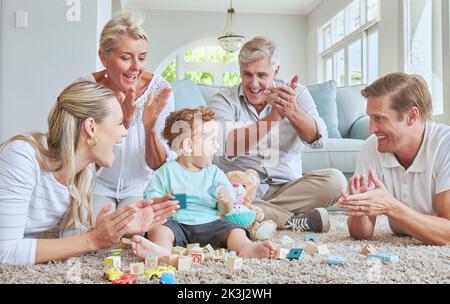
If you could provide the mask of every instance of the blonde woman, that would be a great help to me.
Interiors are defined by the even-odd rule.
[[[159,135],[164,125],[165,120],[169,113],[174,110],[174,102],[169,83],[159,75],[146,71],[148,55],[149,38],[140,25],[144,18],[137,12],[130,12],[118,15],[109,21],[103,28],[100,39],[99,54],[102,63],[105,69],[83,77],[85,79],[95,81],[104,85],[114,91],[119,98],[124,116],[124,125],[128,131],[128,135],[121,146],[116,149],[116,160],[111,168],[104,169],[99,173],[96,187],[94,191],[94,212],[98,213],[104,205],[114,201],[118,207],[127,205],[143,198],[144,191],[155,170],[162,166],[172,153],[166,143],[162,141]]]
[[[0,264],[38,264],[80,255],[116,244],[125,233],[141,233],[164,223],[166,218],[174,213],[177,206],[175,202],[161,200],[151,201],[142,201],[112,213],[112,205],[106,206],[99,212],[94,226],[92,218],[92,192],[95,176],[95,167],[111,167],[115,158],[113,148],[122,142],[127,133],[123,125],[123,117],[121,108],[114,93],[110,90],[94,82],[81,81],[70,85],[59,96],[48,117],[49,133],[36,133],[16,136],[0,145]],[[65,231],[72,229],[76,224],[84,227],[88,231],[78,236],[56,239],[36,239],[37,235],[58,225]]]

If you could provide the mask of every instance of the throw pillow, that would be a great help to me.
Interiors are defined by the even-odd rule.
[[[308,87],[308,88],[316,104],[318,112],[320,116],[325,122],[327,126],[329,138],[342,138],[338,128],[338,119],[336,97],[336,82],[333,80],[311,86]]]
[[[170,83],[174,96],[175,106],[175,110],[186,108],[191,108],[206,107],[207,105],[201,93],[196,84],[193,83],[192,80],[187,78],[187,79],[180,80],[172,83]]]

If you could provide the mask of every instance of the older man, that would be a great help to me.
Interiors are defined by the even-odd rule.
[[[243,46],[239,55],[240,72],[242,83],[216,94],[209,104],[224,127],[224,144],[223,155],[217,158],[217,163],[225,172],[252,169],[258,171],[261,182],[254,204],[264,210],[265,218],[275,221],[280,229],[289,229],[306,231],[327,232],[330,227],[327,210],[323,207],[328,207],[340,198],[339,190],[347,184],[342,173],[333,169],[317,171],[302,176],[301,152],[304,144],[314,148],[323,148],[328,136],[325,123],[319,116],[314,102],[307,88],[297,85],[298,75],[287,85],[277,79],[280,68],[277,47],[274,42],[263,37],[256,37]]]
[[[372,239],[377,216],[382,215],[388,216],[390,227],[396,233],[409,235],[427,244],[450,245],[450,126],[429,122],[432,115],[432,99],[426,83],[420,76],[401,73],[394,73],[381,78],[361,92],[368,99],[367,112],[370,117],[370,132],[374,134],[369,138],[360,152],[354,177],[349,181],[349,196],[345,195],[340,202],[340,207],[347,209],[349,231],[351,236],[357,239]]]

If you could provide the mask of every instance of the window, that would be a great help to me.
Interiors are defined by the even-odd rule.
[[[405,3],[406,20],[405,24],[406,28],[406,72],[411,73],[418,74],[425,78],[432,94],[433,102],[433,115],[439,115],[444,113],[444,60],[444,56],[450,57],[448,49],[445,45],[448,41],[444,42],[443,37],[449,37],[449,29],[444,27],[444,24],[448,24],[449,16],[449,11],[445,9],[444,1],[440,0],[406,0]],[[446,100],[450,97],[446,95]]]
[[[319,32],[322,37],[322,45],[319,49],[322,62],[321,66],[325,70],[318,75],[323,75],[322,80],[335,80],[339,86],[355,85],[369,83],[377,79],[379,71],[378,48],[378,31],[377,24],[379,20],[379,0],[354,0],[346,7],[325,24]]]
[[[226,53],[220,46],[214,45],[207,45],[193,48],[187,51],[181,52],[175,56],[176,58],[172,60],[162,72],[162,76],[171,82],[189,77],[193,82],[198,84],[217,85],[232,86],[240,83],[240,76],[238,62],[238,53]]]

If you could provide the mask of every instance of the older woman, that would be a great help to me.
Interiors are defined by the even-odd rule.
[[[112,167],[99,172],[97,183],[94,193],[94,212],[98,213],[104,205],[114,201],[118,207],[126,205],[142,199],[145,188],[153,175],[153,171],[159,168],[172,153],[166,144],[161,139],[159,135],[164,125],[165,120],[169,113],[174,110],[174,102],[168,82],[160,76],[146,71],[149,39],[147,35],[140,26],[143,20],[139,14],[131,13],[118,15],[109,21],[103,28],[100,39],[99,55],[105,69],[82,78],[101,83],[115,92],[119,98],[124,115],[124,125],[128,132],[128,137],[124,139],[123,144],[115,150],[117,158]]]
[[[113,148],[122,142],[127,133],[124,127],[122,110],[114,92],[97,83],[82,81],[70,85],[59,96],[48,117],[49,130],[47,134],[39,133],[15,136],[0,146],[0,264],[36,264],[80,255],[116,244],[125,233],[138,234],[160,225],[176,211],[176,203],[165,199],[156,201],[140,201],[114,212],[111,204],[103,207],[97,216],[95,226],[92,217],[92,192],[95,176],[95,167],[111,167],[115,158]],[[80,224],[86,228],[87,232],[72,237],[45,240],[36,238],[38,234],[58,225],[59,223],[65,232]]]

